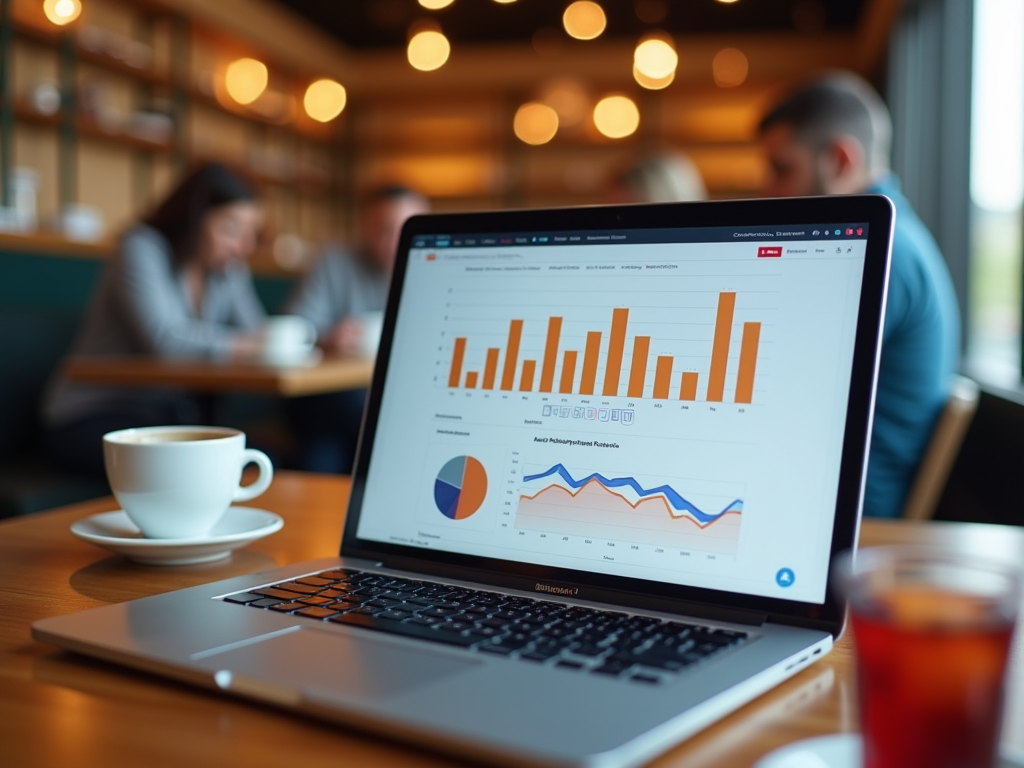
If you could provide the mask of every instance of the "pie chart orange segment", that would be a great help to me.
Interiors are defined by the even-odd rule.
[[[466,519],[475,513],[483,503],[487,492],[487,477],[483,465],[476,459],[468,455],[465,459],[465,466],[462,481],[462,485],[456,510],[455,519]]]
[[[435,480],[434,491],[434,500],[439,511],[445,516],[454,520],[467,519],[479,510],[485,499],[487,491],[487,478],[485,470],[480,461],[471,456],[463,455],[450,459],[440,470]]]

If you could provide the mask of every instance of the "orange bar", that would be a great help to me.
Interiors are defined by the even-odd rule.
[[[499,348],[489,348],[487,351],[485,367],[482,386],[483,389],[492,390],[494,387],[499,352]]]
[[[564,353],[559,392],[565,394],[571,394],[577,360],[578,355],[578,351],[565,351]]]
[[[522,320],[515,319],[510,322],[506,351],[506,355],[502,375],[501,386],[501,390],[509,391],[513,389],[514,375],[518,360],[518,356],[523,324]]]
[[[757,353],[761,326],[760,322],[745,322],[743,328],[740,356],[735,398],[735,402],[748,404],[752,402]]]
[[[478,372],[472,371],[474,372],[467,372],[465,379],[465,388],[472,389],[476,387],[477,383],[478,376]]]
[[[603,396],[617,396],[625,342],[626,329],[629,309],[625,308],[613,309],[613,314],[603,389]]]
[[[554,376],[562,321],[562,317],[549,317],[546,345],[539,388],[539,392],[551,392],[553,388]]]
[[[696,397],[699,375],[697,372],[684,372],[682,376],[679,400],[687,401],[695,401]]]
[[[593,395],[596,380],[597,366],[599,355],[602,332],[588,332],[585,350],[580,390],[580,395]]]
[[[674,357],[670,356],[658,356],[653,394],[654,399],[669,399],[670,382]]]
[[[707,402],[721,402],[723,397],[736,295],[735,292],[723,292],[719,294],[719,299],[709,375]]]
[[[526,392],[532,391],[533,382],[536,368],[536,360],[524,360],[522,370],[519,390]]]
[[[459,337],[455,339],[454,348],[448,384],[449,387],[458,387],[462,368],[466,344],[466,338]]]
[[[630,373],[627,393],[628,397],[639,398],[643,397],[647,363],[651,336],[635,336],[634,342]]]

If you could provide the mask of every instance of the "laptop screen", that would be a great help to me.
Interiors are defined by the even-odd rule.
[[[407,257],[359,512],[357,537],[371,542],[807,603],[825,601],[868,231],[867,221],[814,221],[797,225],[452,233],[416,231],[406,239]]]

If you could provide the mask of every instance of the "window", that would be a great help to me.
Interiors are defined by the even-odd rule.
[[[973,375],[995,384],[1017,387],[1022,379],[1021,338],[1022,313],[1022,198],[1024,194],[1024,4],[1018,0],[975,0],[973,59],[970,192],[971,196],[970,288],[967,345],[967,368]]]

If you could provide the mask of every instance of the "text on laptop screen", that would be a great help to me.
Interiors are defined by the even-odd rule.
[[[867,231],[863,222],[804,226],[418,236],[410,249],[358,530],[361,539],[577,570],[815,603],[824,600]]]

